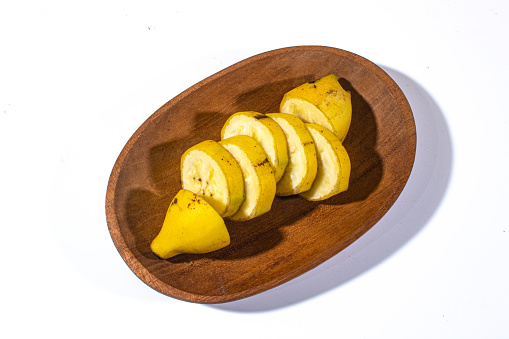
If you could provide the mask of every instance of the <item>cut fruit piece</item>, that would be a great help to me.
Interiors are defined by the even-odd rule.
[[[315,201],[323,200],[344,191],[348,189],[351,167],[350,159],[346,150],[337,136],[322,126],[317,124],[306,124],[307,127],[313,138],[317,152],[318,164],[318,171],[314,182],[309,190],[300,194],[304,198],[308,200]]]
[[[273,170],[261,145],[251,137],[243,135],[238,135],[223,140],[218,143],[230,152],[239,164],[243,174],[245,191],[245,199],[237,213],[230,217],[231,220],[240,221],[248,220],[265,213],[271,209],[272,203],[275,197],[276,187],[276,183]]]
[[[284,173],[288,162],[288,149],[284,132],[279,125],[265,115],[257,112],[248,111],[246,112],[239,112],[232,115],[226,122],[221,131],[221,139],[225,139],[237,135],[245,135],[253,138],[261,144],[273,169],[276,182],[280,180]]]
[[[276,195],[283,196],[297,194],[309,190],[315,178],[317,171],[317,156],[313,138],[302,120],[293,115],[281,113],[271,113],[267,115],[279,124],[284,131],[287,141],[289,152],[289,163],[283,176],[277,184],[276,191]]]
[[[177,194],[169,206],[163,225],[160,232],[152,242],[151,247],[153,253],[162,259],[167,259],[182,253],[197,254],[206,253],[214,251],[224,247],[230,244],[230,237],[224,221],[214,208],[203,199],[196,194],[182,188]]]
[[[319,124],[337,135],[341,142],[345,139],[351,123],[352,111],[351,94],[343,89],[339,83],[337,76],[331,74],[316,81],[303,84],[286,93],[280,105],[280,112],[287,113],[297,116],[307,123]]]
[[[206,140],[190,148],[182,155],[181,162],[181,178],[182,188],[187,189],[201,196],[223,217],[227,217],[236,213],[244,201],[244,183],[241,168],[231,154],[223,147],[216,142],[211,140]]]

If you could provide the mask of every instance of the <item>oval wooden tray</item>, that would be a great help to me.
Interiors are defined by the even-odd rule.
[[[114,165],[107,189],[106,202],[107,222],[112,239],[120,254],[132,271],[149,286],[166,295],[191,302],[216,303],[236,300],[262,292],[298,276],[330,258],[348,246],[373,226],[391,207],[401,192],[410,174],[414,161],[416,142],[416,130],[410,106],[399,87],[382,69],[364,58],[346,51],[328,47],[304,46],[279,49],[248,58],[209,77],[175,97],[150,116],[128,141]],[[353,116],[351,128],[343,144],[351,156],[352,172],[349,191],[321,202],[310,202],[298,197],[276,198],[271,211],[248,222],[225,221],[231,236],[231,245],[213,253],[198,255],[182,255],[162,261],[152,254],[149,245],[160,229],[170,202],[180,188],[179,160],[184,150],[205,139],[220,140],[220,131],[228,116],[237,111],[253,110],[264,113],[277,112],[284,93],[302,83],[315,80],[332,73],[338,76],[343,87],[352,93]]]

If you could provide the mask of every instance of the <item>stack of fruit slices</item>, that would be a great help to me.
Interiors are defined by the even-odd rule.
[[[350,93],[343,89],[335,75],[329,75],[316,81],[304,84],[286,93],[280,105],[280,113],[264,114],[252,111],[235,113],[227,120],[221,131],[221,141],[206,140],[188,149],[181,157],[181,178],[182,188],[170,205],[162,229],[151,245],[152,251],[159,257],[165,259],[183,253],[207,253],[227,246],[231,242],[223,218],[239,221],[249,220],[270,211],[275,196],[299,195],[309,201],[320,201],[347,190],[350,174],[350,159],[342,143],[349,129],[352,111]]]

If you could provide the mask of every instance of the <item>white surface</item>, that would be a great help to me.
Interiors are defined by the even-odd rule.
[[[2,313],[0,337],[15,338],[144,337],[241,338],[507,338],[509,331],[509,223],[507,218],[509,181],[509,116],[507,110],[509,43],[509,6],[507,1],[316,1],[259,1],[246,4],[217,1],[160,2],[92,1],[4,1],[0,6],[0,224],[2,228],[0,302]],[[200,80],[244,58],[273,49],[306,44],[331,46],[354,52],[378,64],[394,78],[407,96],[415,114],[418,136],[417,159],[409,182],[397,203],[373,229],[342,253],[301,277],[265,293],[236,302],[211,306],[187,303],[166,297],[144,285],[128,268],[115,249],[106,226],[104,206],[107,183],[113,165],[124,144],[145,119],[168,100]]]

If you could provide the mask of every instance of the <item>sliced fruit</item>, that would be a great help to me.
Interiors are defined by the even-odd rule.
[[[181,178],[182,188],[187,189],[203,197],[222,217],[227,217],[236,213],[244,201],[244,183],[240,166],[229,152],[215,141],[210,140],[206,140],[190,148],[182,155],[181,162]]]
[[[275,179],[277,183],[284,174],[288,161],[288,151],[285,134],[279,125],[265,115],[257,112],[248,111],[246,112],[239,112],[232,115],[226,122],[221,131],[221,139],[225,139],[237,135],[244,135],[252,137],[261,144],[274,171]]]
[[[231,220],[240,221],[248,220],[265,213],[271,209],[272,203],[275,197],[276,187],[276,183],[273,170],[261,145],[251,137],[243,135],[238,135],[220,141],[219,144],[228,150],[233,156],[239,164],[243,174],[245,191],[245,199],[237,213],[230,217]]]
[[[341,142],[345,139],[350,126],[352,113],[351,94],[343,89],[339,83],[337,76],[331,74],[316,81],[303,84],[293,89],[285,94],[280,105],[280,112],[292,114],[300,118],[307,123],[312,123],[322,125],[332,132],[337,135]]]
[[[317,152],[318,164],[318,169],[316,177],[310,189],[300,194],[304,198],[308,200],[315,201],[323,200],[344,191],[348,189],[351,167],[350,159],[346,150],[337,136],[322,126],[317,124],[305,124],[313,138]]]
[[[313,139],[304,122],[295,116],[283,113],[271,113],[266,115],[278,123],[285,133],[289,151],[289,161],[285,172],[282,178],[277,184],[276,191],[276,195],[283,196],[297,194],[309,190],[315,178],[317,171],[317,159],[315,147]]]
[[[154,254],[163,259],[167,259],[182,253],[197,254],[212,252],[230,244],[230,237],[224,221],[211,205],[207,203],[204,199],[188,190],[182,189],[177,194],[170,204],[162,227],[160,232],[152,242],[151,247]]]

